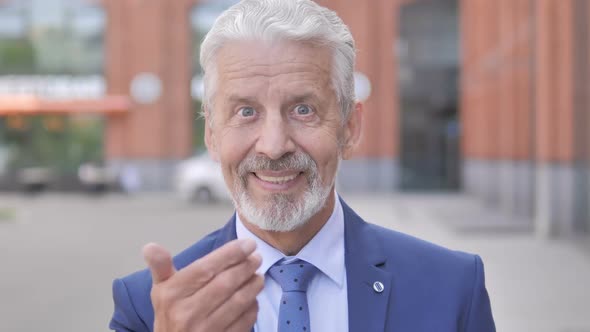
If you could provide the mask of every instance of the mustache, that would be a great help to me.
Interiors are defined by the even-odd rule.
[[[264,170],[278,171],[285,170],[313,171],[314,174],[317,169],[317,166],[315,162],[311,157],[311,156],[303,152],[295,152],[284,155],[280,159],[274,160],[264,156],[258,155],[251,155],[242,161],[238,168],[238,176],[244,176],[249,173]]]

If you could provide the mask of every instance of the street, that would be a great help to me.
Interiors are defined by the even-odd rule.
[[[144,194],[134,197],[113,194],[105,196],[88,196],[81,194],[48,194],[35,197],[2,194],[0,198],[0,211],[5,211],[0,218],[0,331],[14,332],[29,331],[106,331],[112,310],[111,287],[112,279],[145,267],[139,250],[146,242],[158,242],[174,252],[178,252],[226,222],[233,210],[229,203],[207,206],[189,205],[169,194]],[[361,195],[342,195],[350,206],[368,221],[401,231],[455,249],[479,254],[485,263],[486,279],[498,332],[590,332],[590,239],[574,239],[547,240],[537,239],[527,227],[507,227],[500,230],[456,226],[480,218],[485,219],[491,212],[477,202],[463,195],[421,194]]]

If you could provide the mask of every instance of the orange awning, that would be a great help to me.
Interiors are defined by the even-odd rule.
[[[122,114],[131,110],[132,102],[128,96],[112,95],[97,99],[50,100],[44,99],[34,96],[12,96],[0,95],[0,116],[13,115],[31,115],[52,114],[89,113],[112,114]]]

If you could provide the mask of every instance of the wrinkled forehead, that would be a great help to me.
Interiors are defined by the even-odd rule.
[[[322,77],[330,78],[332,71],[332,53],[328,48],[300,42],[286,41],[274,43],[262,41],[232,41],[223,46],[218,52],[216,70],[220,80],[229,79],[249,75],[256,75],[268,77],[278,76],[284,73],[307,73]]]
[[[218,96],[224,99],[232,95],[252,96],[267,91],[279,92],[280,95],[287,96],[292,92],[298,94],[311,94],[322,95],[331,90],[332,54],[329,49],[299,42],[284,42],[272,44],[258,41],[238,41],[227,44],[219,50],[217,58],[217,80]]]

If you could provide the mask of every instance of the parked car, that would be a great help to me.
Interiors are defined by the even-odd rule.
[[[100,193],[119,187],[117,175],[113,170],[95,163],[84,163],[78,167],[78,178],[84,189],[90,192]]]
[[[208,154],[203,153],[182,162],[177,166],[174,177],[174,186],[175,190],[180,196],[183,199],[190,202],[203,203],[209,203],[219,201],[230,201],[231,198],[225,184],[221,169],[220,164],[211,159]]]
[[[54,182],[56,177],[54,172],[50,168],[46,167],[27,167],[19,170],[17,174],[17,180],[19,184],[25,192],[30,193],[38,193],[43,191],[49,187],[52,182]]]

